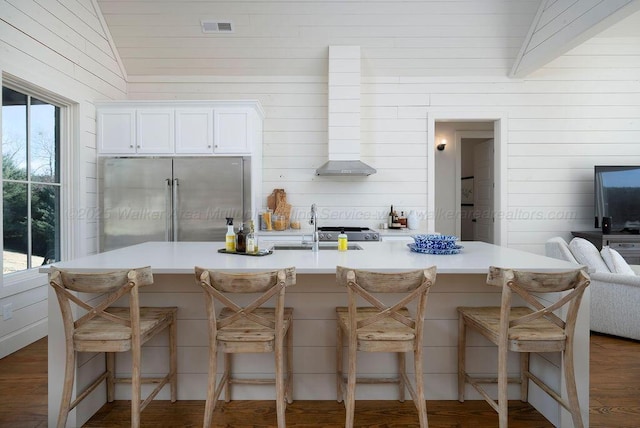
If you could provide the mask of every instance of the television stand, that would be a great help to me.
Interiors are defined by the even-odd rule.
[[[629,264],[640,265],[640,234],[632,232],[629,233],[617,232],[609,234],[604,234],[599,230],[591,231],[573,231],[571,232],[574,237],[578,237],[586,239],[596,246],[600,251],[603,246],[607,246],[618,251],[621,255]]]

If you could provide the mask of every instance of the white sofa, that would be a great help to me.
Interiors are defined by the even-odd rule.
[[[562,237],[554,237],[546,242],[545,251],[547,256],[556,258],[587,266],[591,280],[590,291],[591,300],[590,327],[592,331],[623,337],[640,340],[640,276],[634,275],[631,271],[640,275],[640,266],[629,266],[624,263],[628,274],[612,273],[596,247],[588,241],[581,238],[575,238],[571,242],[571,247]]]

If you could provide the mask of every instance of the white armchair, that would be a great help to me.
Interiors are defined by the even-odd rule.
[[[590,270],[589,274],[591,279],[590,292],[591,299],[590,328],[593,331],[623,337],[640,340],[640,276],[615,273],[609,272],[596,247],[585,240],[594,250],[587,248],[590,253],[586,257],[584,253],[574,254],[565,240],[559,236],[546,241],[545,250],[547,256],[560,259],[587,266]],[[640,265],[630,266],[635,273],[640,275]],[[586,246],[583,241],[579,243],[583,245]]]

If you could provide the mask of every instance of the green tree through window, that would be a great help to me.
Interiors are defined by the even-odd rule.
[[[2,226],[3,248],[3,275],[32,268],[60,259],[60,175],[59,171],[60,135],[60,108],[30,95],[8,87],[3,87],[2,96],[2,162],[3,217]]]

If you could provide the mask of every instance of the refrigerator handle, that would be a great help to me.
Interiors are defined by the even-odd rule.
[[[172,184],[171,179],[167,178],[165,181],[167,185],[167,191],[165,195],[166,218],[165,237],[165,241],[170,241],[172,236],[171,232],[172,224]]]
[[[173,219],[173,241],[178,241],[178,188],[179,182],[177,178],[174,178],[173,183],[173,211],[172,215]]]

